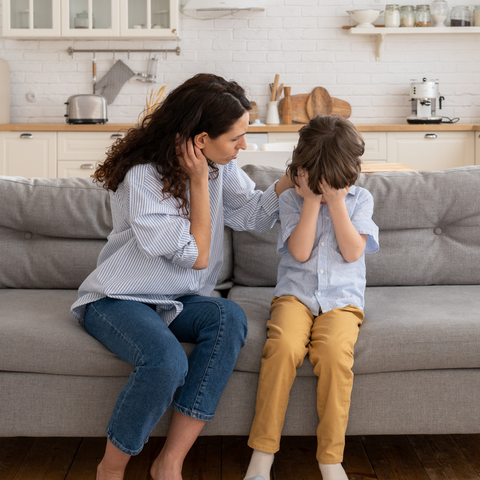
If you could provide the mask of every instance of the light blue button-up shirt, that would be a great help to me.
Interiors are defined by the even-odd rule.
[[[299,221],[303,203],[303,197],[299,196],[294,189],[288,189],[282,193],[279,200],[281,228],[278,239],[277,252],[283,255],[279,264],[275,297],[290,295],[296,297],[309,308],[313,315],[318,316],[321,309],[324,313],[330,310],[351,305],[364,309],[364,293],[366,284],[365,253],[374,253],[379,250],[378,237],[378,226],[372,221],[373,207],[373,197],[365,188],[352,186],[345,198],[348,213],[353,225],[359,233],[368,235],[365,252],[358,261],[350,263],[343,258],[338,245],[328,205],[322,204],[319,213],[313,249],[309,259],[305,262],[296,261],[288,250],[287,241]]]
[[[209,181],[211,224],[211,241],[209,267],[202,270],[192,269],[198,255],[198,250],[194,237],[190,233],[190,220],[181,216],[176,198],[163,198],[161,176],[152,164],[138,165],[129,170],[116,192],[110,192],[113,223],[113,230],[99,256],[96,268],[79,287],[78,300],[71,307],[71,314],[82,323],[86,304],[105,297],[137,301],[156,305],[156,310],[167,325],[182,311],[183,305],[175,299],[185,295],[196,294],[209,296],[215,287],[223,260],[223,240],[224,224],[236,230],[266,231],[272,227],[278,218],[279,203],[273,184],[264,192],[255,189],[255,184],[233,160],[225,166],[218,165],[218,178]]]

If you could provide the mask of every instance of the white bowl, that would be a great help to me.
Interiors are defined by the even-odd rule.
[[[358,23],[357,28],[375,28],[372,24],[379,16],[383,11],[379,10],[371,9],[360,9],[362,10],[346,11],[354,21]]]

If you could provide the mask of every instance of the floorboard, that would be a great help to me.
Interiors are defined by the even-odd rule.
[[[480,480],[474,468],[467,460],[461,449],[450,435],[417,435],[413,436],[408,436],[410,443],[423,466],[430,480]]]
[[[344,467],[350,480],[480,480],[480,434],[468,435],[348,436],[346,440]],[[0,438],[0,480],[95,480],[97,465],[104,454],[106,438],[35,438],[17,437],[13,438]],[[183,480],[243,480],[253,451],[247,445],[247,437],[207,437],[199,438],[189,453],[184,463]],[[276,454],[272,474],[272,480],[322,480],[316,458],[316,437],[283,437],[280,451]],[[125,480],[150,480],[149,472],[152,464],[164,444],[165,438],[152,437],[139,455],[132,458],[125,473]]]

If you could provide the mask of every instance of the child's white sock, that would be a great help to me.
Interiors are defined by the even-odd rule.
[[[274,458],[274,454],[265,452],[258,450],[254,450],[251,458],[249,466],[246,473],[245,480],[252,478],[258,475],[262,475],[265,480],[270,480],[270,472],[273,462]]]
[[[348,478],[341,464],[342,463],[334,464],[325,464],[319,463],[319,467],[323,478],[323,480],[348,480]]]

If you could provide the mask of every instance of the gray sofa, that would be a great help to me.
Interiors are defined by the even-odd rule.
[[[375,199],[374,219],[380,228],[380,252],[367,256],[366,316],[355,350],[354,381],[348,435],[388,434],[480,433],[480,167],[466,167],[443,171],[363,174],[357,184],[370,190]],[[88,179],[27,179],[0,176],[0,436],[102,436],[115,401],[131,369],[90,336],[68,313],[79,285],[92,269],[111,227],[108,194]],[[225,231],[225,261],[216,293],[227,296],[242,306],[248,317],[249,335],[214,418],[202,432],[208,435],[248,435],[253,416],[258,375],[279,256],[275,252],[278,226],[264,234]],[[315,403],[316,378],[307,359],[300,369],[293,389],[284,430],[284,435],[314,435],[317,422]],[[246,165],[245,170],[262,190],[283,174],[279,169]],[[171,415],[168,411],[152,434],[164,436]]]

